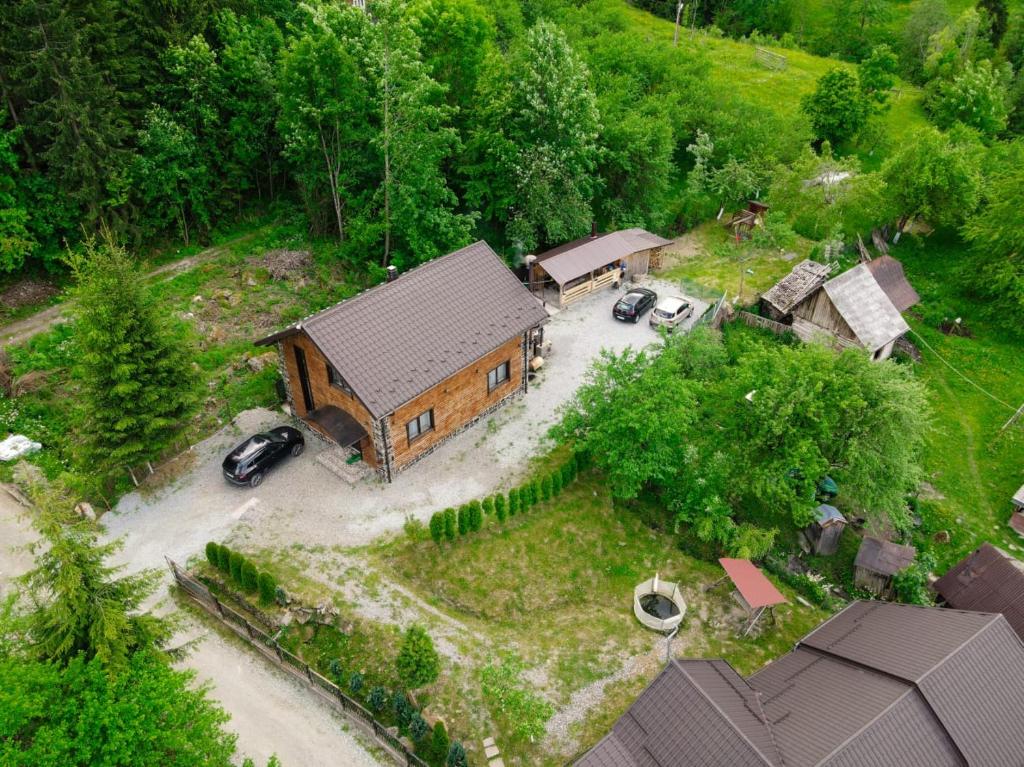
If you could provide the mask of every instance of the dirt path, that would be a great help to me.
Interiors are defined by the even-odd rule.
[[[23,319],[0,328],[0,344],[5,347],[20,344],[66,320],[65,311],[69,303],[65,301],[51,306]],[[230,247],[253,238],[257,232],[252,231],[221,244],[206,249],[196,254],[177,261],[170,262],[148,272],[145,278],[150,280],[163,275],[172,275],[168,279],[201,264],[218,258]]]

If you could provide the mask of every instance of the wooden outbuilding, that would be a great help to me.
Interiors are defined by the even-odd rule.
[[[659,267],[661,250],[672,242],[638,227],[606,233],[594,232],[589,236],[555,247],[528,260],[530,273],[529,281],[532,290],[541,297],[550,291],[561,309],[599,289],[620,285],[624,280],[649,273],[650,269]]]
[[[916,557],[916,549],[912,546],[902,545],[870,536],[865,536],[856,556],[854,577],[855,585],[877,596],[884,598],[890,598],[893,592],[892,581],[893,576],[911,565]]]
[[[384,480],[391,481],[396,475],[481,418],[527,390],[528,367],[549,314],[489,246],[482,241],[419,266],[400,276],[392,270],[387,281],[255,343],[278,346],[280,367],[292,412],[319,436],[344,448],[350,448]]]
[[[793,309],[814,295],[825,283],[831,271],[831,266],[808,260],[804,260],[794,266],[792,271],[761,296],[762,309],[765,315],[778,322],[792,323]]]
[[[814,521],[803,531],[811,548],[812,553],[827,556],[835,554],[843,531],[847,525],[847,520],[839,510],[828,504],[820,504],[814,511]]]

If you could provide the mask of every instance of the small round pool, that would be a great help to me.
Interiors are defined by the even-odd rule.
[[[641,624],[656,631],[669,632],[678,626],[685,614],[686,604],[676,583],[662,581],[657,573],[653,578],[637,586],[634,590],[634,614]]]

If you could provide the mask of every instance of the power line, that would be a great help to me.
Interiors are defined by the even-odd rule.
[[[966,376],[956,368],[943,357],[918,333],[911,329],[910,332],[930,351],[942,362],[955,373],[974,387],[993,400],[1012,411],[1018,411],[1017,407],[1006,402],[1000,399]]]

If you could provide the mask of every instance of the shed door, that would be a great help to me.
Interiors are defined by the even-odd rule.
[[[305,408],[307,414],[315,409],[314,401],[309,379],[308,369],[304,350],[295,345],[294,349],[298,374],[302,391]]]

